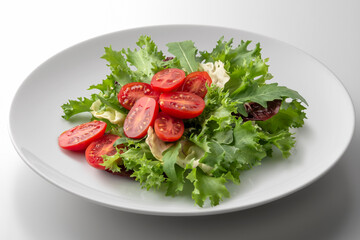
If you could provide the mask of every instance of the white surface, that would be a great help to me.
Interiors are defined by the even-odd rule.
[[[2,112],[6,114],[0,121],[2,160],[0,188],[1,222],[0,239],[112,239],[120,236],[124,239],[155,239],[168,236],[174,239],[195,238],[217,239],[226,235],[233,238],[242,237],[246,239],[264,239],[270,236],[274,239],[358,239],[360,232],[358,227],[360,220],[359,155],[360,133],[357,128],[352,143],[338,164],[322,178],[308,187],[288,197],[260,207],[235,213],[214,216],[190,218],[178,217],[153,217],[121,212],[94,204],[72,195],[48,183],[37,175],[22,161],[13,148],[8,135],[7,126],[10,103],[16,90],[31,71],[51,56],[75,43],[103,34],[128,28],[150,25],[181,23],[207,24],[232,27],[259,33],[285,41],[304,50],[317,58],[330,68],[342,81],[352,97],[358,115],[360,108],[360,83],[357,71],[360,65],[360,14],[360,1],[352,1],[271,1],[225,1],[221,4],[217,1],[184,1],[170,4],[165,1],[133,1],[129,2],[111,1],[94,2],[86,1],[23,1],[1,2],[0,11],[0,23],[3,35],[0,39],[1,61]],[[342,119],[347,117],[329,113],[331,117],[337,118],[340,125]]]
[[[190,215],[198,216],[244,209],[262,204],[289,194],[314,181],[336,163],[347,147],[351,139],[354,128],[354,115],[352,103],[346,91],[334,75],[316,60],[297,49],[279,41],[247,32],[226,28],[184,25],[140,28],[108,34],[83,42],[56,55],[37,68],[22,84],[14,99],[10,114],[10,125],[11,135],[17,150],[28,165],[46,179],[68,191],[93,201],[119,209],[134,212],[161,215]],[[264,161],[261,167],[254,168],[241,176],[241,186],[230,185],[231,199],[225,199],[219,206],[199,208],[195,206],[189,194],[174,198],[165,197],[163,192],[147,191],[129,179],[115,177],[105,172],[101,172],[88,166],[83,154],[59,150],[57,139],[60,133],[84,121],[68,122],[61,118],[62,112],[60,106],[70,98],[74,99],[90,85],[100,83],[109,71],[104,60],[100,59],[104,46],[112,45],[113,50],[133,46],[139,36],[148,34],[167,55],[165,45],[169,42],[191,39],[195,42],[199,50],[211,50],[222,35],[227,39],[240,36],[245,40],[251,39],[254,43],[261,42],[263,58],[270,57],[269,65],[275,81],[298,91],[306,98],[309,104],[306,123],[303,128],[296,131],[297,142],[295,151],[289,159],[280,161],[280,157]],[[328,118],[325,123],[322,118],[334,109],[341,116],[349,116],[336,128],[331,128],[339,122],[336,118]],[[46,131],[31,127],[36,125],[42,120],[42,126]],[[322,91],[324,85],[328,86],[326,92]],[[242,39],[235,39],[235,46]],[[43,109],[48,109],[45,115]],[[89,92],[84,96],[90,96]]]

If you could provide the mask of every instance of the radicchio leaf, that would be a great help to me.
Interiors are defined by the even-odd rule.
[[[275,100],[273,101],[268,101],[267,104],[267,108],[265,108],[259,104],[254,102],[245,103],[244,105],[245,109],[248,114],[247,118],[246,116],[240,115],[244,121],[264,121],[268,119],[277,114],[280,108],[282,101],[280,100]]]

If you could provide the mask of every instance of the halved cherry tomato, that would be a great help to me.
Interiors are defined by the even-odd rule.
[[[176,117],[182,119],[188,119],[196,117],[200,115],[203,111],[205,107],[205,103],[203,99],[197,95],[189,92],[170,92],[168,93],[164,93],[160,95],[159,102],[161,110],[171,116]]]
[[[153,97],[157,102],[160,95],[160,93],[152,89],[151,85],[146,83],[138,82],[133,82],[127,84],[122,87],[118,94],[118,100],[121,105],[125,108],[129,110],[130,110],[135,103],[138,99],[144,96]]]
[[[78,151],[85,150],[90,143],[95,140],[101,137],[104,133],[106,129],[107,125],[105,122],[95,120],[95,121],[90,122],[79,125],[64,132],[60,135],[58,139],[58,143],[61,148],[74,151]]]
[[[184,132],[184,124],[182,120],[171,116],[167,114],[164,112],[160,112],[157,117],[154,124],[154,129],[157,136],[162,140],[168,142],[172,142],[176,141],[181,138]]]
[[[211,78],[207,72],[203,71],[204,72],[193,72],[187,75],[184,82],[182,86],[182,91],[186,92],[190,92],[195,94],[203,98],[204,98],[207,92],[207,90],[206,85],[210,86],[212,82]]]
[[[153,77],[151,81],[151,87],[155,90],[161,92],[169,92],[178,88],[183,84],[185,77],[185,73],[183,70],[174,68],[168,68],[170,69],[165,69],[161,71],[156,73]]]
[[[124,122],[124,133],[128,138],[132,138],[137,139],[144,137],[147,133],[149,126],[152,126],[158,113],[159,109],[158,103],[152,98],[145,96],[136,101],[136,102],[128,114]]]
[[[116,149],[113,145],[118,138],[119,140],[119,136],[111,134],[106,134],[108,135],[104,135],[100,138],[94,141],[86,148],[85,155],[87,162],[92,166],[99,169],[105,170],[105,166],[99,165],[104,162],[104,160],[101,156],[106,155],[111,156],[117,153]]]

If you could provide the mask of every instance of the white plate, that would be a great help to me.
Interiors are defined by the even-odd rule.
[[[272,201],[298,190],[317,179],[331,168],[340,158],[346,149],[351,139],[354,128],[354,110],[349,96],[340,82],[329,70],[316,60],[302,51],[282,42],[260,35],[228,28],[204,26],[185,26],[177,25],[140,28],[112,33],[85,41],[61,52],[48,60],[33,71],[20,87],[13,101],[10,116],[10,133],[16,149],[23,160],[37,173],[52,183],[70,192],[103,205],[122,210],[147,214],[164,215],[202,215],[229,212],[249,208]],[[305,127],[296,131],[297,143],[293,154],[288,160],[271,159],[264,161],[262,166],[254,168],[241,176],[241,185],[229,185],[232,198],[223,200],[219,206],[202,208],[197,207],[189,196],[184,195],[173,198],[164,196],[163,192],[149,191],[140,188],[137,182],[101,171],[88,166],[82,154],[60,150],[57,144],[57,138],[61,132],[80,122],[68,122],[61,118],[62,112],[60,106],[68,100],[81,96],[89,96],[90,92],[86,90],[89,85],[99,83],[109,72],[105,60],[99,58],[104,54],[104,47],[112,45],[113,49],[134,48],[138,37],[143,34],[151,35],[162,51],[166,52],[166,42],[192,39],[200,50],[211,50],[222,35],[227,39],[233,37],[238,42],[243,39],[261,43],[264,57],[270,57],[270,72],[275,76],[273,80],[298,91],[307,99],[309,105]]]

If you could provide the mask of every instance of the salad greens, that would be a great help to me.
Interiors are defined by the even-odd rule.
[[[184,184],[192,185],[192,197],[198,206],[203,207],[208,200],[211,206],[218,205],[220,201],[231,196],[226,186],[227,182],[239,184],[241,172],[261,164],[262,159],[272,156],[274,149],[278,149],[284,158],[289,157],[295,144],[295,138],[290,129],[303,127],[307,102],[299,93],[276,83],[265,83],[274,77],[269,73],[268,59],[262,59],[260,44],[256,44],[253,49],[249,49],[250,40],[233,47],[233,38],[226,42],[223,37],[218,40],[214,49],[210,51],[199,51],[192,41],[167,43],[168,52],[175,56],[168,61],[149,36],[141,36],[137,42],[138,50],[123,49],[117,52],[110,47],[105,47],[105,54],[101,57],[107,61],[111,72],[101,83],[89,87],[100,91],[87,98],[79,98],[62,105],[64,113],[63,118],[67,120],[74,115],[83,112],[92,112],[91,106],[95,101],[100,100],[102,110],[112,109],[124,115],[129,112],[118,103],[117,95],[123,85],[132,82],[149,82],[155,73],[166,68],[182,68],[187,74],[199,70],[200,64],[222,62],[230,80],[226,82],[223,88],[213,84],[209,88],[204,100],[206,105],[202,114],[196,118],[184,120],[185,132],[182,138],[174,143],[164,143],[153,135],[151,127],[147,136],[139,140],[135,140],[124,137],[121,125],[112,123],[106,119],[100,119],[108,124],[107,131],[122,136],[115,144],[118,152],[112,156],[104,156],[104,166],[112,172],[133,171],[132,176],[146,189],[158,189],[165,187],[167,196],[175,196],[184,190]],[[265,121],[246,121],[242,119],[250,114],[245,107],[245,103],[254,102],[267,109],[268,101],[282,100],[281,107],[276,115]]]

